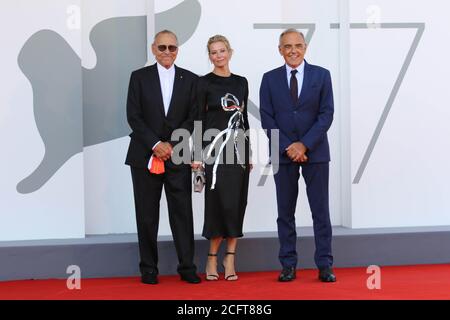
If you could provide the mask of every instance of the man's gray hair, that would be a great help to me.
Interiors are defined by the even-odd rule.
[[[279,39],[279,46],[281,46],[281,41],[283,36],[290,33],[295,33],[301,36],[305,42],[306,43],[305,37],[303,33],[294,28],[290,28],[285,30],[280,34]]]
[[[158,36],[162,34],[170,34],[174,36],[176,40],[178,46],[178,41],[177,37],[175,33],[169,30],[165,29],[163,30],[162,30],[155,34],[153,41],[153,45],[154,44]]]

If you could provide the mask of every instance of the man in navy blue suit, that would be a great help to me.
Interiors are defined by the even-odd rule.
[[[280,244],[279,259],[283,268],[277,280],[283,282],[295,280],[297,263],[295,213],[298,194],[298,182],[301,170],[306,186],[307,195],[312,214],[316,249],[314,258],[319,271],[319,279],[324,282],[335,282],[336,278],[332,269],[333,259],[331,247],[332,233],[329,210],[329,166],[330,156],[327,132],[332,123],[334,110],[331,77],[329,71],[321,67],[308,64],[304,59],[307,46],[303,34],[295,29],[287,29],[279,37],[279,51],[286,63],[282,66],[264,74],[260,89],[260,110],[262,126],[267,132],[272,152],[279,151],[276,157],[271,153],[272,164],[279,159],[278,170],[274,176],[276,187],[278,214],[277,224]],[[271,139],[273,130],[278,130],[278,139]]]

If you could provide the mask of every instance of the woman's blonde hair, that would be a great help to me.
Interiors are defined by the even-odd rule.
[[[215,35],[211,37],[210,37],[208,41],[207,46],[208,53],[210,53],[210,45],[217,42],[223,42],[225,45],[228,51],[232,52],[233,51],[228,40],[225,36],[221,35]]]

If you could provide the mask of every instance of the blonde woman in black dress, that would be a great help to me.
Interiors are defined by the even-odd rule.
[[[222,240],[226,240],[226,252],[222,264],[224,268],[224,279],[231,281],[238,279],[235,269],[235,258],[237,239],[243,236],[242,229],[247,200],[249,181],[249,173],[251,169],[249,135],[245,133],[249,128],[247,109],[248,85],[246,78],[230,73],[229,63],[232,53],[229,41],[223,36],[217,35],[210,38],[207,45],[209,58],[214,67],[212,72],[200,78],[198,83],[197,96],[199,112],[198,121],[202,122],[202,157],[192,164],[193,169],[197,169],[203,164],[206,174],[204,227],[202,235],[211,241],[206,268],[206,280],[219,280],[217,254]],[[213,130],[210,140],[207,134]]]

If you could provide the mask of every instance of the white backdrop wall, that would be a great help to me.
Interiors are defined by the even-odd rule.
[[[57,63],[57,53],[33,43],[27,43],[37,55],[32,57],[27,50],[18,57],[26,42],[34,35],[44,41],[53,39],[65,49],[72,50],[79,56],[81,52],[81,35],[78,21],[80,0],[47,0],[33,1],[2,1],[0,5],[0,38],[2,42],[0,65],[0,143],[1,149],[0,172],[0,240],[12,240],[54,238],[79,238],[85,236],[83,178],[82,131],[80,126],[82,117],[81,108],[69,109],[71,117],[68,128],[78,128],[67,136],[57,122],[53,128],[46,128],[49,119],[44,116],[50,113],[57,118],[61,118],[56,100],[46,102],[40,94],[33,95],[33,89],[27,76],[34,80],[35,90],[41,90],[42,78],[46,78],[52,83],[63,75],[56,69],[50,68],[53,62]],[[69,139],[74,151],[72,156],[62,157],[67,160],[47,182],[42,181],[53,169],[46,165],[35,171],[46,156],[51,158],[55,167],[55,157],[50,145],[44,145],[42,137],[50,137],[46,142],[51,142],[51,135]],[[76,104],[81,105],[81,69],[66,70],[72,79],[72,86],[78,90],[70,97]],[[65,41],[59,40],[51,30],[60,35]],[[40,110],[32,108],[34,103],[40,106]],[[24,72],[18,67],[21,61]],[[36,34],[39,30],[47,30],[42,33]],[[28,180],[23,180],[33,174]],[[43,118],[38,117],[44,114]]]
[[[370,29],[352,29],[350,33],[351,83],[351,179],[354,180],[366,149],[378,123],[418,30],[410,25],[420,23],[424,25],[424,30],[383,126],[361,179],[352,185],[352,227],[428,226],[450,224],[450,167],[446,164],[450,154],[449,147],[450,128],[448,124],[450,113],[447,100],[450,50],[449,38],[450,22],[447,14],[450,9],[450,2],[434,0],[425,3],[418,1],[362,1],[350,0],[350,19],[352,23],[363,22],[378,15],[381,25],[391,23],[386,28]]]
[[[124,136],[101,143],[85,146],[84,150],[85,184],[85,190],[86,234],[126,233],[136,232],[136,224],[134,216],[134,207],[131,178],[129,168],[124,163],[129,141],[128,133],[131,130],[127,129]],[[126,0],[97,0],[93,1],[84,1],[82,6],[83,22],[82,34],[83,44],[83,54],[82,58],[83,68],[94,69],[99,62],[95,51],[89,38],[93,28],[104,20],[120,17],[130,20],[144,19],[149,12],[150,24],[149,33],[153,33],[154,19],[154,5],[153,0],[135,0],[131,2]],[[118,103],[123,112],[121,116],[125,119],[126,94],[128,87],[129,71],[125,71],[124,78],[120,88],[110,88],[124,92]],[[110,32],[116,37],[128,37],[122,31],[122,22],[117,24],[117,28],[111,28]],[[143,43],[143,50],[147,45],[147,29],[141,29],[138,40]],[[112,57],[112,64],[121,64],[120,53]],[[133,68],[143,67],[146,61],[142,59],[142,64]],[[164,234],[169,231],[162,229]],[[130,50],[137,50],[133,46]],[[147,53],[142,51],[143,57]],[[164,212],[161,216],[168,216]]]
[[[259,85],[263,73],[284,63],[277,50],[278,36],[283,27],[296,26],[310,38],[306,59],[311,63],[327,67],[332,73],[335,102],[335,120],[329,133],[332,155],[330,185],[331,216],[333,225],[344,225],[352,228],[450,225],[449,185],[450,169],[444,164],[449,152],[446,138],[450,133],[446,121],[449,117],[445,96],[450,65],[447,61],[450,45],[443,41],[450,24],[444,17],[450,6],[446,1],[433,0],[426,8],[421,1],[291,0],[278,1],[154,0],[43,1],[11,1],[2,1],[0,16],[0,35],[4,44],[1,55],[0,134],[2,147],[0,193],[0,240],[9,240],[82,237],[86,234],[99,234],[136,232],[131,179],[128,167],[123,164],[129,140],[129,129],[122,127],[126,101],[118,94],[115,105],[123,103],[123,114],[104,99],[105,91],[126,94],[126,85],[121,85],[124,70],[117,70],[112,76],[118,82],[103,82],[102,61],[120,64],[128,57],[127,63],[141,63],[140,55],[132,56],[134,47],[102,42],[101,31],[110,30],[109,41],[127,30],[138,30],[127,38],[136,39],[148,48],[155,29],[165,27],[180,28],[181,44],[177,64],[199,74],[211,71],[206,51],[207,38],[218,33],[227,36],[234,50],[231,66],[232,72],[248,77],[250,87],[250,99],[257,107]],[[41,80],[26,75],[26,63],[18,58],[19,54],[38,65],[41,59],[54,60],[54,48],[30,42],[34,34],[43,29],[53,30],[61,39],[48,32],[49,42],[59,46],[67,43],[74,54],[60,55],[79,65],[73,80],[61,92],[70,92],[71,100],[64,101],[64,95],[43,99],[43,92],[53,92],[45,84],[58,82],[57,73],[47,80],[45,72],[33,66],[31,70],[45,76]],[[270,175],[261,187],[261,174],[266,158],[262,157],[252,173],[244,232],[276,230],[276,203],[273,179]],[[389,105],[389,98],[417,32],[414,25],[423,25],[425,29]],[[302,180],[297,212],[297,226],[308,226],[312,223]],[[203,194],[193,194],[195,233],[201,233],[203,221]],[[48,150],[58,150],[59,161],[48,161],[53,167],[22,183],[45,159],[44,154],[52,155]],[[164,194],[161,205],[160,235],[170,234]],[[173,9],[183,5],[184,18],[175,26],[170,18],[180,14]],[[384,123],[371,149],[369,143],[379,122]],[[70,111],[71,119],[58,114],[57,106]],[[251,128],[260,128],[258,117],[250,116]],[[148,14],[149,25],[141,27],[141,20]],[[32,44],[37,55],[25,56]],[[77,29],[77,7],[82,21]],[[110,48],[108,58],[104,59],[105,48]],[[83,82],[83,91],[69,88],[79,88]],[[383,111],[387,118],[380,121]],[[70,145],[63,143],[70,137]],[[65,71],[65,66],[54,66]],[[365,153],[367,160],[362,168]],[[67,109],[69,104],[78,106]]]

